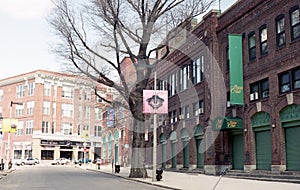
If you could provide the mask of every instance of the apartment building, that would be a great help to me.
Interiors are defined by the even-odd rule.
[[[18,120],[17,128],[15,133],[3,132],[0,155],[4,159],[9,158],[15,160],[30,157],[38,158],[43,162],[63,157],[71,159],[77,159],[82,158],[85,152],[85,158],[93,159],[97,157],[101,157],[101,150],[102,142],[101,135],[103,126],[102,109],[106,104],[95,96],[95,87],[102,96],[107,96],[107,88],[97,85],[85,78],[69,74],[40,70],[30,72],[0,80],[0,113],[3,118],[2,123],[0,120],[1,129],[4,128],[4,121],[11,118]]]

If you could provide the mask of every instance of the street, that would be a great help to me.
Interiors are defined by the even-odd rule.
[[[51,190],[77,190],[81,189],[96,190],[116,190],[120,189],[125,190],[139,189],[148,190],[163,189],[157,187],[146,185],[148,184],[138,183],[117,177],[111,175],[103,174],[96,172],[75,168],[72,166],[48,166],[38,165],[36,166],[24,166],[16,167],[15,166],[16,170],[9,174],[0,181],[0,190],[34,190],[32,189],[40,190],[44,189]]]

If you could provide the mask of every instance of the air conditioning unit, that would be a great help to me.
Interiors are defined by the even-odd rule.
[[[230,107],[231,105],[230,101],[227,101],[227,107]]]
[[[174,122],[177,122],[177,117],[175,117]]]
[[[198,116],[199,114],[199,109],[195,111],[195,116]]]
[[[198,111],[199,114],[203,114],[204,112],[204,108],[199,108]]]
[[[161,121],[158,122],[159,126],[160,126],[164,123]]]
[[[250,101],[257,100],[258,98],[258,92],[257,92],[250,94]]]
[[[182,113],[180,116],[179,114],[179,119],[184,119],[184,115]]]
[[[189,113],[187,113],[187,118],[189,118]]]

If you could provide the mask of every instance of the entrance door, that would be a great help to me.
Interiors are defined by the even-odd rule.
[[[285,132],[286,150],[286,160],[287,170],[294,171],[300,171],[300,131],[300,127],[287,127],[286,129],[285,127]]]
[[[115,155],[114,157],[115,161],[116,164],[120,162],[118,160],[119,156],[118,152],[119,154],[118,145],[115,144],[115,150],[114,148],[115,153],[114,151]]]
[[[183,168],[189,168],[189,141],[183,141]]]
[[[196,139],[196,147],[197,163],[197,168],[203,168],[204,166],[204,147],[203,142],[201,145],[202,139]]]
[[[242,170],[243,170],[244,166],[244,143],[243,134],[239,134],[237,135],[232,135],[232,165],[233,169]]]
[[[272,152],[271,135],[270,130],[266,130],[264,131],[259,131],[255,132],[256,152],[256,164],[257,170],[271,170],[272,158]]]
[[[176,168],[177,160],[177,152],[176,154],[177,151],[176,146],[176,142],[172,142],[171,144],[172,158],[172,168]]]

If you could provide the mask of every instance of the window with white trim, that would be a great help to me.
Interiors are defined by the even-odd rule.
[[[35,87],[35,83],[33,81],[32,83],[28,83],[28,96],[33,96],[34,94]]]
[[[26,108],[27,106],[27,115],[33,115],[34,113],[34,106],[35,104],[34,103],[36,102],[32,101],[28,101],[27,104]]]
[[[26,121],[26,135],[29,135],[33,134],[33,128],[34,124],[33,126],[34,122],[33,120],[28,120],[30,121]]]
[[[74,106],[72,104],[68,104],[64,103],[62,105],[62,116],[67,117],[73,117],[74,110]]]
[[[25,86],[23,83],[22,85],[18,85],[16,88],[17,98],[20,98],[25,96]]]

